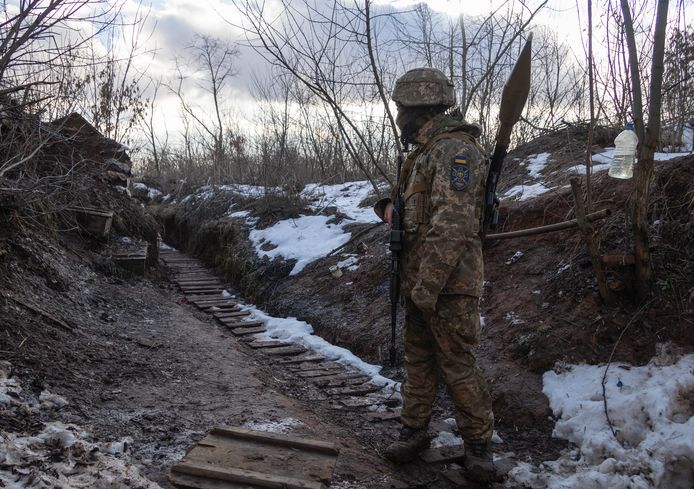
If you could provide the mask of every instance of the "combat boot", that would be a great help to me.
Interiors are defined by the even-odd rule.
[[[430,440],[426,428],[416,429],[406,426],[402,426],[398,440],[389,445],[383,452],[384,457],[394,463],[399,464],[404,464],[410,462],[415,459],[419,452],[430,446]]]
[[[465,443],[465,458],[463,466],[465,473],[468,478],[478,482],[500,482],[504,477],[499,474],[493,460],[492,452],[488,443],[477,444],[471,443]]]

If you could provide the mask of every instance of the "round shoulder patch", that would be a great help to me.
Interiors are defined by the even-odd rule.
[[[455,156],[454,162],[450,170],[450,177],[451,185],[454,190],[461,191],[467,188],[470,182],[470,169],[467,162],[467,154],[459,154]]]

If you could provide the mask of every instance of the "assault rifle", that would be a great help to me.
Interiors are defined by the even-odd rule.
[[[502,167],[503,162],[507,152],[513,127],[520,118],[527,99],[530,87],[532,34],[531,32],[503,89],[499,113],[500,124],[495,143],[495,147],[491,161],[486,183],[485,200],[485,215],[484,224],[485,230],[498,224],[498,210],[499,200],[495,193]]]
[[[390,280],[391,325],[391,342],[389,354],[390,366],[395,367],[397,358],[396,341],[397,312],[400,288],[400,254],[403,248],[404,234],[402,220],[402,198],[399,188],[395,198],[390,235],[389,246],[391,253]],[[402,169],[403,159],[403,153],[399,152],[397,158],[397,167],[396,182],[399,182]],[[403,141],[403,151],[407,151],[407,145]]]

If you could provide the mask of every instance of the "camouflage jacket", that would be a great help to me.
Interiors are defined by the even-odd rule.
[[[480,235],[483,215],[485,163],[484,151],[475,139],[480,129],[450,116],[441,115],[434,118],[418,131],[414,138],[418,146],[408,157],[404,165],[400,181],[391,194],[393,201],[399,188],[404,202],[402,219],[405,238],[401,269],[401,291],[404,297],[411,297],[414,288],[426,289],[426,294],[432,296],[459,294],[479,297],[482,291],[483,273],[482,243]]]

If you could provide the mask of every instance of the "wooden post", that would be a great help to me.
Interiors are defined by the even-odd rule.
[[[574,177],[570,181],[575,203],[575,210],[576,218],[580,230],[586,243],[587,249],[590,256],[592,265],[598,284],[600,295],[604,303],[608,305],[614,303],[614,298],[611,292],[607,286],[606,278],[601,266],[601,258],[599,248],[594,235],[592,225],[586,218],[582,192],[579,185],[578,178]]]

